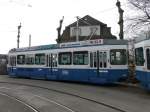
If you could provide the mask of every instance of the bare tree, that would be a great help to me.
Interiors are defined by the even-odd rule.
[[[128,0],[131,5],[132,9],[136,9],[136,14],[132,14],[135,15],[131,17],[126,20],[130,20],[127,22],[129,22],[128,29],[132,29],[137,30],[138,28],[138,30],[142,28],[142,29],[146,27],[149,27],[150,25],[150,0]]]
[[[137,38],[143,37],[147,39],[150,38],[150,28],[142,30],[137,34]]]

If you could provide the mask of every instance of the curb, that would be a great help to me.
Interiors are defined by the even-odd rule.
[[[121,85],[121,86],[132,87],[137,88],[141,88],[140,84],[138,83],[135,84],[131,83],[115,83]]]

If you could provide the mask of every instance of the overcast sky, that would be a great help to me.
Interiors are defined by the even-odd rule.
[[[119,29],[117,22],[118,24],[118,10],[115,5],[117,0],[0,0],[0,50],[0,54],[8,53],[9,49],[14,48],[16,48],[17,44],[17,26],[21,23],[22,24],[20,42],[20,47],[26,47],[28,46],[28,42],[29,34],[33,35],[32,36],[32,45],[34,45],[54,44],[57,37],[57,33],[56,29],[59,25],[59,20],[64,16],[63,28],[68,25],[75,21],[76,21],[76,16],[82,17],[86,15],[90,15],[95,18],[102,22],[106,23],[112,29],[112,33],[118,37]],[[127,15],[127,4],[126,0],[120,0],[123,8],[126,10],[124,14]]]

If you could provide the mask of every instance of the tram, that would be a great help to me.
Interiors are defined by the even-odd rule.
[[[37,46],[22,48],[15,49],[11,49],[8,54],[8,74],[12,77],[26,77],[36,79],[60,80],[67,81],[71,81],[86,82],[100,84],[107,84],[116,82],[127,77],[128,72],[127,53],[127,41],[125,40],[121,40],[101,39],[98,39],[94,40],[89,40],[76,42],[72,42],[57,44]]]
[[[143,88],[148,89],[146,90],[150,90],[150,38],[144,38],[140,40],[137,39],[136,43],[135,44],[135,55],[136,71],[136,77],[140,82]]]

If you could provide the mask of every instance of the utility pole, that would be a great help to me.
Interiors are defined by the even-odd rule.
[[[29,49],[31,46],[31,34],[29,34]]]
[[[76,19],[77,18],[76,31],[76,40],[78,43],[79,39],[79,17],[77,15]]]
[[[19,48],[20,38],[20,30],[22,26],[21,27],[21,22],[19,26],[18,25],[18,29],[17,42],[17,48]]]
[[[121,8],[121,5],[119,0],[117,0],[116,6],[118,7],[119,17],[119,22],[118,23],[120,27],[120,31],[119,35],[120,39],[124,39],[123,25],[124,22],[123,17],[124,10]]]

